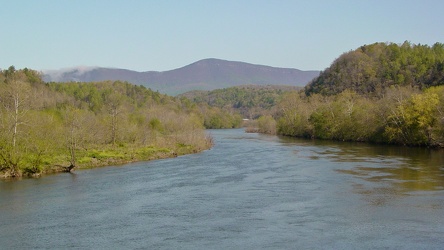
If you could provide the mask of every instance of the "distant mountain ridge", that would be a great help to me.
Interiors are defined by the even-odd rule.
[[[166,71],[152,71],[140,72],[122,69],[95,67],[87,67],[75,68],[57,71],[44,71],[44,80],[48,82],[53,81],[62,82],[77,81],[84,82],[114,80],[126,81],[135,84],[144,86],[163,93],[174,95],[193,90],[211,90],[247,84],[266,85],[279,85],[304,86],[319,75],[320,71],[305,71],[289,68],[281,68],[231,61],[216,59],[204,59],[177,69]]]

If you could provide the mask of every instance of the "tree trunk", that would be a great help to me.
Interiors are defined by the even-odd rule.
[[[72,164],[68,167],[66,167],[66,172],[72,172],[75,167],[76,166]]]

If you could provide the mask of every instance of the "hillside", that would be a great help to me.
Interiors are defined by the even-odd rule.
[[[176,95],[182,93],[193,90],[211,90],[247,84],[268,85],[281,85],[304,86],[314,78],[319,75],[319,71],[302,71],[297,69],[285,68],[281,68],[231,61],[216,59],[204,59],[183,67],[172,70],[160,72],[156,71],[138,72],[124,69],[102,68],[98,67],[84,68],[76,68],[68,70],[56,71],[46,71],[44,77],[44,81],[68,82],[72,81],[85,82],[94,82],[108,80],[115,80],[126,81],[135,84],[144,86],[153,90],[172,95]]]
[[[291,91],[297,91],[303,88],[302,87],[298,87],[274,85],[260,86],[262,85],[244,85],[242,86],[237,86],[228,88],[209,91],[192,91],[179,95],[179,97],[185,97],[197,104],[206,104],[212,107],[220,108],[232,112],[237,112],[241,114],[243,118],[255,119],[263,115],[271,114],[273,112],[273,108],[281,99],[284,94]]]
[[[432,46],[424,45],[414,45],[406,42],[401,45],[390,43],[377,43],[370,45],[365,45],[355,50],[343,54],[305,88],[305,92],[291,93],[283,97],[281,102],[276,107],[277,113],[268,120],[276,119],[276,129],[278,134],[300,137],[338,140],[343,141],[358,141],[416,146],[435,147],[444,147],[444,44],[437,43]]]
[[[362,46],[356,50],[345,53],[333,62],[331,66],[324,71],[316,78],[312,82],[306,86],[306,94],[320,93],[327,95],[337,94],[347,89],[362,94],[372,93],[376,94],[390,86],[413,86],[421,88],[439,85],[444,82],[444,44],[440,43],[436,43],[432,46],[411,44],[405,41],[402,45],[391,43],[377,43]]]
[[[206,118],[197,107],[173,97],[161,94],[140,86],[118,81],[108,81],[89,83],[50,83],[46,84],[42,81],[38,72],[29,69],[17,70],[12,66],[7,70],[0,71],[0,178],[28,176],[38,176],[43,173],[70,171],[74,168],[85,168],[169,157],[201,151],[210,147],[212,143],[204,131],[204,119],[218,118],[219,112],[206,108],[207,113],[212,112],[212,117]],[[225,116],[219,120],[228,120],[229,116]]]

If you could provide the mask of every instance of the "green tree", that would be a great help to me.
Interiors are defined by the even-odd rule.
[[[388,124],[386,128],[386,133],[390,140],[393,142],[409,145],[432,145],[432,131],[437,121],[436,113],[438,109],[439,99],[438,95],[436,93],[426,92],[422,94],[414,94],[406,101],[399,104],[393,114],[388,117]]]
[[[307,99],[297,92],[290,92],[285,95],[282,99],[278,106],[278,111],[277,132],[284,135],[303,137],[312,137],[312,132],[311,134],[312,129],[309,121],[309,117],[314,105],[310,105]]]
[[[268,115],[264,116],[262,116],[257,120],[258,128],[260,133],[271,134],[273,135],[276,134],[276,122],[272,116]]]

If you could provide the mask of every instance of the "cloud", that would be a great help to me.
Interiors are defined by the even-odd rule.
[[[42,70],[44,76],[44,80],[48,82],[53,81],[57,82],[58,81],[65,81],[68,79],[65,79],[68,74],[69,76],[69,80],[74,81],[80,76],[95,69],[100,68],[96,66],[77,66],[75,67],[63,68],[56,70]]]

